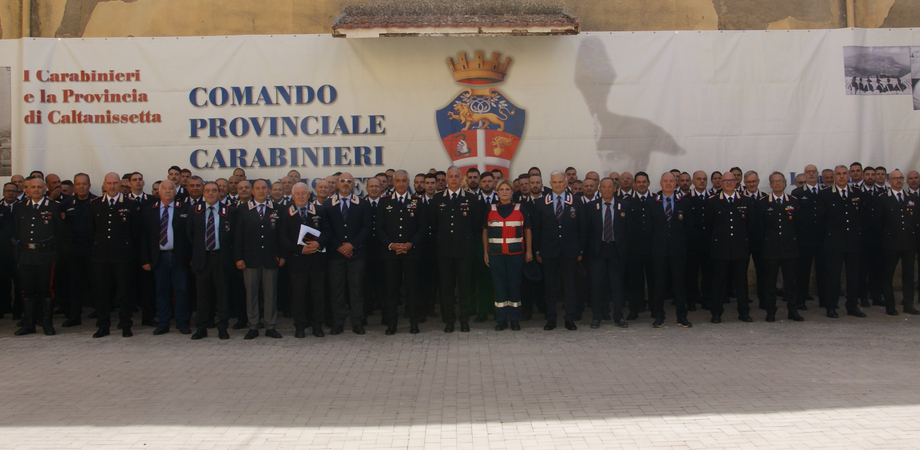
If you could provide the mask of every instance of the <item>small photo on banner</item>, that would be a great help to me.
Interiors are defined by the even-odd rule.
[[[920,83],[920,47],[910,47],[911,78],[911,84],[913,92],[913,110],[920,110],[920,92],[918,92],[918,83]]]
[[[0,67],[0,176],[12,176],[12,157],[11,134],[12,125],[11,114],[11,74],[10,67]]]
[[[910,48],[905,46],[882,46],[878,47],[844,46],[845,87],[847,95],[888,95],[911,94],[911,64],[909,52]]]

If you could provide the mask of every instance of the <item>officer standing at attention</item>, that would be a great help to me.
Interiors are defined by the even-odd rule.
[[[327,255],[325,251],[329,237],[328,223],[326,220],[324,207],[309,201],[310,193],[306,183],[297,182],[292,188],[291,206],[287,209],[282,222],[283,229],[281,235],[283,249],[291,275],[291,305],[295,328],[295,338],[304,338],[307,321],[307,308],[309,304],[309,315],[314,337],[324,337],[322,323],[325,317],[325,298]],[[319,235],[307,233],[300,239],[300,232],[303,225],[317,231]]]
[[[626,282],[625,289],[630,312],[626,320],[634,320],[638,318],[638,314],[647,310],[646,285],[650,294],[654,292],[654,268],[652,262],[651,210],[653,200],[648,188],[650,184],[648,175],[644,172],[637,172],[634,177],[632,195],[623,194],[629,209],[629,223],[627,227],[629,243],[628,247],[629,251],[626,268]],[[621,181],[630,174],[625,172],[621,176]]]
[[[856,317],[866,317],[865,313],[861,312],[858,305],[859,278],[860,222],[861,192],[847,184],[849,176],[847,166],[839,165],[834,170],[833,186],[820,192],[819,196],[823,206],[825,228],[824,245],[826,260],[826,315],[830,318],[838,318],[837,310],[840,293],[841,271],[845,263],[847,280],[855,280],[846,284],[846,304],[847,314]]]
[[[546,314],[547,322],[543,330],[554,330],[557,322],[556,303],[560,297],[564,297],[565,321],[565,328],[571,331],[578,330],[575,324],[576,308],[576,289],[574,285],[578,263],[581,259],[586,240],[587,221],[582,218],[584,203],[574,201],[574,196],[567,190],[566,175],[558,170],[551,173],[550,183],[552,191],[544,196],[544,201],[535,201],[533,223],[534,250],[537,260],[543,264],[545,285],[547,290],[546,303]]]
[[[612,319],[617,327],[627,328],[628,324],[623,318],[625,265],[627,253],[627,231],[628,209],[624,200],[616,195],[616,182],[610,177],[601,180],[599,184],[599,200],[586,205],[586,222],[585,255],[588,259],[589,279],[591,283],[592,303],[592,317],[591,328],[599,328],[608,303],[613,302]]]
[[[778,273],[782,270],[784,289],[784,296],[787,301],[788,319],[796,321],[804,320],[798,313],[798,300],[796,288],[795,268],[798,260],[799,248],[794,224],[800,215],[798,199],[784,193],[786,186],[785,176],[780,172],[773,172],[768,178],[772,193],[760,200],[763,219],[762,236],[764,273],[763,277],[766,315],[766,322],[775,322],[775,315],[777,308],[777,293],[776,283]]]
[[[664,302],[669,284],[673,293],[678,326],[686,328],[693,327],[687,318],[686,279],[686,263],[688,224],[687,210],[689,204],[676,189],[677,181],[673,173],[667,172],[661,175],[660,185],[662,190],[655,198],[650,211],[652,244],[652,255],[655,283],[651,298],[651,308],[654,318],[653,327],[659,328],[663,325],[664,315]]]
[[[441,311],[445,325],[444,333],[454,332],[455,321],[459,318],[461,332],[470,332],[469,317],[475,313],[471,305],[469,291],[472,267],[469,246],[478,245],[481,237],[481,206],[478,198],[466,192],[461,186],[461,174],[459,168],[452,166],[448,169],[446,176],[447,188],[432,199],[429,219],[436,231],[440,278]],[[459,316],[454,307],[454,294],[455,286],[459,292]]]
[[[795,274],[798,305],[799,310],[806,310],[805,301],[809,299],[808,295],[813,261],[815,266],[816,282],[819,299],[823,299],[826,294],[824,283],[826,273],[823,246],[824,219],[823,204],[819,199],[818,168],[810,164],[804,167],[805,182],[803,186],[792,191],[791,195],[797,199],[799,204],[799,213],[795,221],[796,234],[799,247],[799,256],[797,260]]]
[[[687,211],[688,228],[687,245],[687,273],[686,277],[687,297],[687,305],[688,311],[696,311],[696,303],[701,303],[706,309],[712,296],[712,262],[710,256],[711,231],[707,203],[709,195],[706,188],[707,184],[707,174],[703,171],[695,171],[692,178],[692,183],[689,195],[685,197],[688,204]]]
[[[916,315],[920,313],[914,306],[914,259],[916,248],[916,231],[918,218],[917,197],[908,194],[903,190],[904,176],[900,170],[894,170],[889,175],[890,187],[886,193],[877,198],[875,204],[881,237],[883,252],[884,274],[882,279],[886,313],[890,315],[898,315],[895,305],[893,279],[898,261],[902,263],[902,306],[905,313]]]
[[[84,173],[79,173],[74,176],[74,194],[61,206],[65,216],[65,228],[67,247],[65,258],[69,267],[69,284],[71,295],[71,302],[70,309],[67,313],[67,318],[61,326],[68,327],[82,325],[82,310],[86,298],[90,297],[90,281],[92,277],[92,265],[85,263],[91,258],[93,250],[93,237],[90,208],[93,200],[97,197],[90,192],[91,183],[88,175]]]
[[[92,261],[94,265],[95,276],[94,293],[98,299],[97,331],[92,338],[101,338],[110,334],[111,319],[110,314],[113,306],[118,305],[120,324],[123,337],[131,337],[133,301],[129,296],[129,282],[142,229],[140,207],[136,201],[126,198],[120,192],[120,178],[115,172],[106,174],[103,184],[104,195],[93,200],[90,209],[94,242]]]
[[[230,228],[230,206],[219,201],[219,186],[213,182],[209,182],[204,185],[203,194],[204,201],[197,205],[188,220],[186,228],[187,238],[191,247],[191,269],[195,271],[198,306],[196,317],[196,331],[191,337],[192,341],[207,337],[207,326],[211,309],[215,306],[217,313],[217,325],[219,339],[224,340],[229,339],[228,329],[229,316],[226,273],[232,262],[232,236]]]
[[[751,198],[740,194],[737,190],[737,176],[731,170],[724,174],[721,180],[722,190],[719,194],[709,197],[708,208],[711,212],[712,241],[710,251],[713,262],[713,298],[709,305],[713,323],[721,323],[721,318],[729,293],[727,288],[729,279],[733,280],[737,295],[739,319],[744,322],[751,322],[747,278],[748,263],[750,258],[749,231],[752,222],[751,213],[755,206]]]
[[[387,295],[382,310],[387,326],[386,335],[396,334],[399,315],[397,308],[403,286],[405,287],[408,313],[410,321],[410,334],[416,334],[420,332],[418,324],[427,312],[421,310],[417,288],[417,265],[421,256],[420,247],[427,233],[425,210],[419,198],[413,196],[408,192],[409,182],[406,170],[395,170],[393,177],[394,190],[391,195],[382,198],[377,210],[377,235],[380,241],[382,259],[386,268]]]
[[[42,313],[41,325],[45,335],[54,335],[53,320],[53,300],[51,294],[51,284],[56,260],[63,244],[64,222],[59,203],[45,197],[46,185],[40,177],[31,177],[25,181],[26,199],[14,205],[12,232],[12,238],[18,251],[17,266],[23,293],[24,325],[13,334],[19,336],[35,332],[34,321],[37,301],[41,301]]]

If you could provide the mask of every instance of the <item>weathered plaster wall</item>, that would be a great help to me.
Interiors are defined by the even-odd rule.
[[[0,37],[17,38],[24,34],[22,4],[28,5],[26,34],[38,37],[185,36],[192,35],[287,34],[330,33],[332,20],[340,13],[342,0],[0,0]],[[564,0],[580,19],[583,31],[619,31],[713,29],[780,29],[837,28],[847,26],[846,0]],[[856,27],[905,27],[920,26],[920,0],[853,0]]]

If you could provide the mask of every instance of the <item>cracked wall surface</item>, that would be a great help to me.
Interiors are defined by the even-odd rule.
[[[0,0],[0,37],[18,38],[24,35],[43,37],[203,36],[208,35],[270,34],[330,34],[332,20],[339,14],[344,0],[226,0],[219,2],[211,0]],[[847,26],[846,0],[563,0],[580,19],[583,31],[704,30],[840,28]],[[853,0],[856,27],[920,27],[920,0]],[[23,28],[22,5],[27,5],[26,24]]]

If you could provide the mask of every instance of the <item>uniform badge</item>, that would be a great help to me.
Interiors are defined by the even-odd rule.
[[[620,216],[625,218],[626,216],[625,212],[620,212]]]
[[[682,212],[678,212],[677,216],[678,220],[683,220],[684,218],[684,216]]]
[[[571,207],[570,210],[570,217],[575,218],[576,216],[576,211],[574,207]]]

